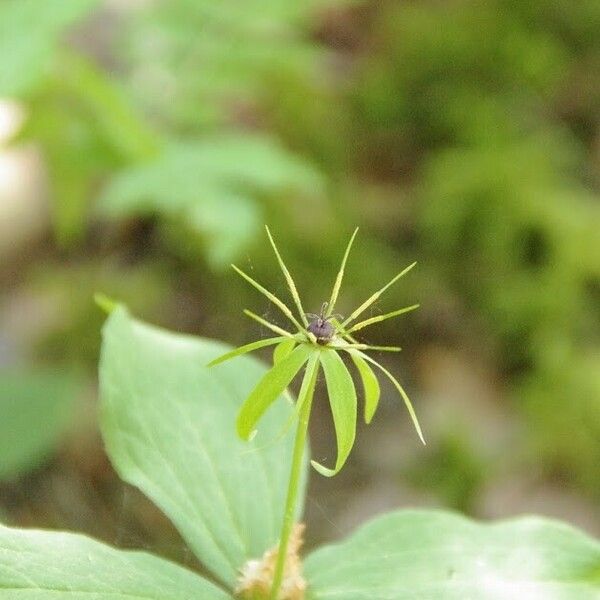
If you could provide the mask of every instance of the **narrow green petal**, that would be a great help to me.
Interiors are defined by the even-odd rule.
[[[218,357],[207,364],[208,368],[226,361],[230,359],[267,346],[276,344],[285,341],[289,338],[283,337],[274,337],[256,341],[234,349]]]
[[[296,340],[292,339],[287,339],[276,346],[273,353],[273,363],[278,364],[282,360],[288,356],[293,350],[296,344]]]
[[[273,294],[236,266],[232,264],[232,268],[249,283],[269,299],[273,303],[292,321],[299,331],[304,331],[305,329],[297,320],[293,315],[289,308],[278,298]]]
[[[273,331],[278,334],[293,339],[294,335],[287,331],[273,324],[247,309],[244,309],[244,314],[245,314],[262,325]]]
[[[399,392],[403,400],[408,411],[414,426],[423,444],[426,444],[424,437],[413,406],[407,394],[401,385],[391,373],[376,361],[367,355],[359,351],[357,351],[363,359],[379,368],[390,380]]]
[[[364,417],[366,424],[370,423],[375,413],[378,406],[380,395],[380,388],[378,380],[368,363],[355,351],[348,351],[360,375],[362,381],[364,394]]]
[[[333,312],[338,296],[343,278],[346,264],[352,244],[358,231],[358,226],[354,231],[346,248],[339,271],[336,278],[329,303],[327,312],[327,316],[330,316]]]
[[[376,301],[386,290],[414,267],[418,263],[414,262],[399,273],[383,287],[376,292],[353,312],[341,325],[344,327],[354,320]]]
[[[310,461],[314,468],[324,476],[331,477],[338,473],[345,463],[354,443],[356,431],[357,405],[356,392],[352,378],[342,359],[336,351],[331,349],[325,349],[320,352],[320,360],[323,367],[333,417],[337,440],[337,458],[334,470],[330,469],[314,461]]]
[[[238,414],[237,421],[237,431],[239,436],[246,441],[251,437],[260,418],[267,409],[286,388],[307,361],[313,349],[306,345],[300,345],[284,359],[269,370],[258,383],[244,402]]]
[[[281,269],[287,282],[290,292],[299,312],[302,322],[306,328],[308,325],[308,321],[304,312],[298,292],[295,283],[280,254],[277,248],[268,226],[264,225],[270,242],[272,246]]]
[[[381,315],[373,317],[357,323],[348,330],[347,333],[351,333],[361,329],[370,325],[376,323],[404,314],[419,308],[420,304],[416,304]]]

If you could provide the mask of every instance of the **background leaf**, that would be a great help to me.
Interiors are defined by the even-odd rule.
[[[222,266],[232,261],[259,231],[263,220],[261,208],[257,200],[258,194],[272,194],[286,192],[309,194],[319,193],[322,189],[322,181],[315,170],[267,136],[238,133],[205,138],[201,141],[169,143],[163,153],[154,160],[132,167],[115,177],[99,201],[99,212],[112,217],[121,217],[157,214],[177,219],[185,224],[189,232],[200,236],[207,242],[208,258],[214,266]]]
[[[110,315],[105,327],[100,372],[102,407],[102,430],[109,455],[121,476],[151,497],[172,520],[201,561],[225,583],[232,587],[237,576],[237,569],[249,558],[259,556],[277,541],[282,520],[293,435],[291,428],[280,434],[292,411],[290,402],[277,401],[261,421],[262,441],[247,443],[240,441],[235,431],[235,420],[239,407],[266,369],[255,359],[244,356],[216,368],[206,369],[207,362],[227,350],[225,346],[211,341],[172,334],[134,321],[122,307]]]
[[[72,415],[74,402],[78,389],[78,379],[70,373],[46,370],[17,370],[0,372],[0,480],[16,476],[38,465],[55,447],[68,425]]]
[[[4,0],[0,6],[0,96],[19,96],[27,93],[37,86],[50,69],[57,43],[66,28],[89,11],[97,4],[97,0],[46,0],[42,2],[35,0]]]
[[[447,600],[463,600],[468,597],[483,600],[513,600],[517,598],[552,600],[590,600],[600,598],[600,544],[569,526],[541,518],[523,518],[491,525],[476,523],[457,515],[435,511],[418,511],[406,510],[377,518],[361,528],[345,542],[320,549],[310,555],[305,563],[305,572],[311,591],[311,600],[334,597],[352,600],[443,598]]]
[[[188,600],[195,598],[206,600],[226,600],[230,596],[197,575],[171,563],[146,553],[117,550],[81,535],[30,530],[18,530],[0,526],[0,596],[5,600],[38,600],[42,598],[112,600],[116,598],[136,598],[142,600]]]

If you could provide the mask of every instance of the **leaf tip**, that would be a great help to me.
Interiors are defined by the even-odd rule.
[[[322,475],[326,477],[333,477],[336,473],[337,471],[328,468],[322,465],[316,461],[315,460],[311,460],[311,464],[316,471]]]
[[[120,304],[106,295],[101,293],[94,293],[94,303],[109,316]]]

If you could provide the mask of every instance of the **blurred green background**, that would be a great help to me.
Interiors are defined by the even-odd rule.
[[[307,310],[317,311],[328,294],[346,242],[354,227],[360,227],[338,309],[347,313],[413,259],[420,265],[378,302],[373,314],[420,301],[420,311],[370,329],[364,337],[370,343],[403,345],[400,357],[380,357],[406,383],[430,443],[422,448],[393,392],[386,387],[382,409],[369,428],[362,427],[348,467],[332,481],[312,475],[307,511],[309,543],[347,531],[372,514],[398,506],[445,506],[488,519],[533,512],[562,518],[600,535],[600,3],[596,0],[311,1],[103,0],[0,0],[0,519],[8,523],[82,530],[123,546],[143,546],[186,561],[193,560],[165,518],[137,492],[118,481],[103,452],[96,417],[96,370],[103,314],[92,302],[97,290],[127,303],[137,316],[170,328],[239,344],[266,334],[240,313],[246,306],[276,321],[280,315],[227,267],[233,260],[281,296],[287,292],[262,228],[268,222],[300,287]],[[335,453],[328,410],[321,401],[312,422],[313,452],[320,461]]]

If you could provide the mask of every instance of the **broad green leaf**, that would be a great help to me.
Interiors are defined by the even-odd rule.
[[[281,342],[275,347],[273,354],[273,363],[276,364],[288,356],[293,350],[297,342],[292,339],[288,339]]]
[[[206,363],[228,350],[224,345],[208,340],[173,334],[132,319],[123,307],[113,309],[105,325],[100,368],[101,428],[109,456],[122,478],[141,489],[169,516],[197,556],[220,580],[233,588],[240,566],[249,559],[258,557],[277,542],[282,519],[293,440],[293,430],[280,435],[283,426],[293,413],[293,405],[282,397],[264,416],[260,427],[265,434],[262,443],[240,441],[235,430],[235,420],[241,404],[266,371],[259,361],[243,356],[234,361],[212,368],[205,367]]]
[[[74,401],[79,387],[79,380],[69,372],[45,370],[19,370],[0,373],[0,479],[6,479],[17,475],[35,467],[54,450],[70,421],[73,414]]]
[[[69,26],[82,17],[98,4],[97,0],[22,0],[4,0],[0,4],[0,96],[20,96],[28,93],[41,83],[51,70],[56,48],[61,36]]]
[[[529,517],[491,524],[481,524],[456,515],[439,511],[405,510],[379,517],[362,527],[346,541],[319,549],[307,558],[304,571],[309,584],[311,600],[334,598],[346,600],[414,600],[420,599],[466,600],[597,600],[600,596],[600,544],[570,526],[542,518]]]
[[[117,599],[160,600],[228,600],[231,596],[199,576],[181,567],[147,553],[118,550],[84,536],[70,533],[12,529],[0,525],[0,597],[4,600],[113,600]]]
[[[209,362],[207,366],[210,367],[214,366],[231,359],[264,347],[280,343],[288,340],[289,339],[282,336],[280,337],[268,338],[247,344],[236,348],[220,356]]]
[[[349,353],[360,375],[363,386],[364,396],[364,417],[366,424],[370,423],[376,411],[380,396],[380,388],[378,380],[367,362],[356,352],[350,350]]]
[[[323,367],[335,428],[337,441],[337,457],[334,470],[327,468],[313,460],[311,463],[316,470],[324,476],[331,477],[338,473],[343,466],[353,446],[356,432],[357,402],[355,388],[350,374],[339,354],[333,350],[324,349],[321,353],[321,363]]]
[[[237,430],[240,437],[244,440],[248,440],[254,432],[258,421],[269,407],[285,390],[307,361],[314,349],[307,345],[300,345],[284,359],[272,367],[261,379],[244,402],[237,417]]]
[[[426,443],[415,410],[407,394],[404,389],[394,376],[383,366],[369,356],[359,351],[354,351],[366,361],[374,365],[383,372],[386,377],[390,380],[401,396],[418,435],[424,445]]]

